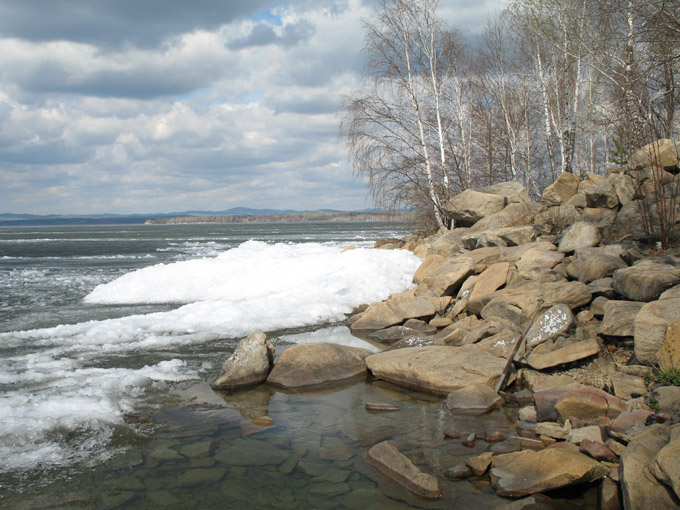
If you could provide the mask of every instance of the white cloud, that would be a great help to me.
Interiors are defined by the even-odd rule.
[[[368,207],[364,184],[354,179],[342,144],[338,139],[337,98],[359,86],[363,37],[360,20],[374,11],[359,0],[325,2],[297,0],[262,11],[270,2],[233,2],[233,13],[219,8],[212,17],[205,13],[187,14],[183,1],[166,2],[169,8],[145,37],[134,32],[133,25],[123,29],[107,19],[132,20],[140,3],[123,1],[50,0],[47,10],[54,13],[54,27],[45,20],[32,22],[16,2],[0,0],[0,11],[17,23],[12,27],[0,19],[0,81],[0,201],[2,212],[51,213],[160,212],[194,209],[219,210],[234,206],[306,209],[326,208],[355,209]],[[83,7],[82,19],[58,12],[55,8]],[[446,14],[460,1],[441,2]],[[469,21],[480,13],[461,10]],[[228,4],[214,0],[202,0],[201,5]]]

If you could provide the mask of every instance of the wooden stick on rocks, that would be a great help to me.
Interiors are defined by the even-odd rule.
[[[509,358],[497,384],[495,390],[498,393],[503,386],[512,365],[515,357],[529,330],[533,324],[537,315],[545,300],[540,299],[537,304],[535,309],[522,334],[518,340]]]

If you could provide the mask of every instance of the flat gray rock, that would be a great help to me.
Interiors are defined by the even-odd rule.
[[[400,349],[371,355],[366,358],[366,364],[375,377],[385,380],[397,385],[420,391],[446,396],[451,392],[471,384],[484,384],[490,387],[495,386],[506,364],[506,360],[472,346],[457,347],[443,346],[427,346]]]
[[[316,387],[327,384],[336,383],[358,377],[365,376],[367,372],[364,359],[371,354],[370,350],[328,343],[308,343],[294,346],[287,349],[280,355],[267,379],[268,384],[285,388],[294,389],[308,387]]]
[[[661,294],[668,289],[680,283],[680,258],[668,256],[652,259],[644,259],[630,267],[617,270],[613,274],[613,287],[616,292],[630,300],[647,302],[658,299]]]

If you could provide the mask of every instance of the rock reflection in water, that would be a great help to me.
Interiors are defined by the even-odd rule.
[[[458,429],[462,432],[473,431],[481,436],[490,431],[500,431],[511,436],[515,410],[499,409],[482,417],[453,417],[441,404],[444,399],[405,390],[381,381],[357,382],[327,390],[302,393],[288,393],[265,386],[238,392],[213,394],[204,388],[192,389],[194,404],[173,409],[154,418],[161,428],[147,446],[118,459],[67,488],[69,493],[88,494],[87,502],[72,508],[169,509],[217,508],[242,509],[360,509],[459,508],[492,509],[505,507],[512,502],[496,496],[479,478],[453,482],[442,475],[448,468],[491,449],[492,443],[479,439],[473,448],[464,447],[458,439],[446,439],[445,432]],[[421,469],[439,478],[444,489],[444,498],[439,501],[427,501],[407,491],[369,465],[364,458],[370,446],[387,439]],[[364,408],[369,401],[398,405],[399,411],[387,413],[371,413]],[[264,426],[263,416],[273,421],[274,426]],[[39,508],[28,501],[22,508]]]

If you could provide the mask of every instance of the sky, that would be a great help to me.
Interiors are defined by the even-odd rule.
[[[373,17],[377,0],[22,0],[0,0],[0,213],[37,214],[165,213],[192,210],[218,211],[238,207],[308,210],[326,209],[357,210],[372,207],[365,183],[355,177],[339,134],[338,98],[359,88],[363,69],[361,20]],[[499,10],[500,0],[440,0],[440,17],[470,34],[481,31],[488,16]]]

